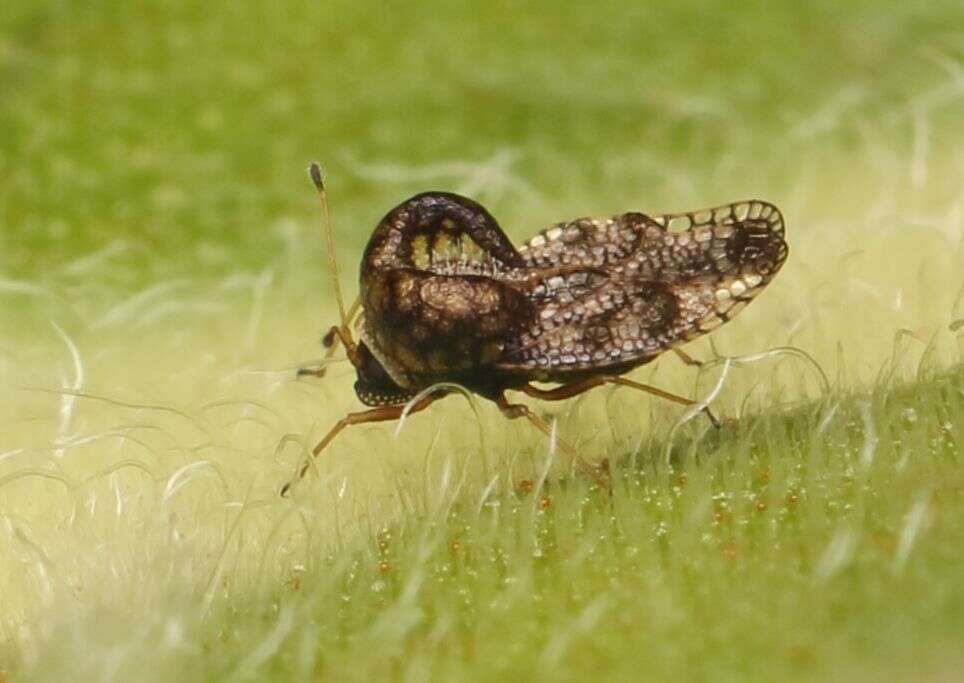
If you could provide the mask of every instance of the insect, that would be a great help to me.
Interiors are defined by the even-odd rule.
[[[538,400],[563,400],[605,384],[630,387],[686,406],[694,401],[622,376],[671,349],[687,363],[699,364],[676,347],[723,325],[763,290],[788,258],[783,216],[774,205],[753,199],[699,211],[651,216],[633,212],[605,218],[580,218],[551,226],[517,249],[485,208],[471,199],[444,191],[417,194],[389,211],[373,232],[360,262],[360,295],[347,312],[339,289],[326,191],[317,163],[308,170],[318,192],[324,218],[331,274],[341,320],[323,338],[331,356],[340,342],[357,373],[354,392],[370,410],[350,413],[336,423],[312,451],[317,457],[346,426],[398,419],[405,413],[419,412],[460,386],[494,402],[508,419],[524,418],[548,436],[551,428],[525,405],[508,401],[506,391],[518,391]],[[557,442],[581,462],[569,444]],[[303,477],[311,463],[306,460],[298,474]],[[322,376],[324,369],[298,372]]]

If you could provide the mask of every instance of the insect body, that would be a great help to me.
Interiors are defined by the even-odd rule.
[[[601,219],[582,218],[552,226],[516,249],[490,214],[479,203],[452,193],[432,192],[415,195],[390,211],[375,228],[361,261],[359,301],[326,338],[332,347],[340,338],[357,372],[356,395],[373,409],[344,417],[315,449],[317,455],[346,425],[399,418],[408,402],[433,385],[453,382],[497,403],[507,417],[525,417],[547,434],[550,428],[522,404],[509,404],[504,392],[514,389],[544,400],[564,399],[605,383],[632,387],[687,405],[691,400],[627,379],[621,375],[725,323],[765,288],[788,257],[782,214],[771,204],[753,200],[690,213],[650,216],[634,212]],[[423,395],[409,410],[421,410],[448,392],[444,389]],[[360,307],[360,342],[353,341],[350,318]],[[320,172],[314,164],[311,171],[328,215]],[[555,388],[538,388],[532,382],[556,384]]]

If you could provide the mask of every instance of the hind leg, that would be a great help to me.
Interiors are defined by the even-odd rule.
[[[683,363],[689,366],[696,367],[703,367],[704,362],[695,359],[691,356],[677,347],[673,347],[671,350],[674,354],[678,356]]]
[[[538,399],[551,401],[568,399],[596,387],[606,384],[613,384],[633,388],[682,405],[691,406],[695,404],[693,400],[673,394],[664,390],[634,381],[620,376],[608,375],[595,375],[581,381],[560,386],[553,389],[541,389],[529,384],[524,385],[519,389],[528,395]],[[706,406],[702,409],[715,428],[720,428],[720,422]]]
[[[552,438],[552,431],[550,426],[543,420],[537,416],[524,404],[510,404],[503,393],[496,401],[496,403],[505,417],[512,419],[524,418],[547,436]],[[610,483],[600,475],[598,469],[581,457],[572,446],[565,441],[557,437],[556,442],[560,449],[564,452],[587,474],[597,483],[608,488]]]

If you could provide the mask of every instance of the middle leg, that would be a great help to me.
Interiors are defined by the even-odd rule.
[[[537,416],[524,404],[510,404],[503,393],[495,402],[505,417],[512,419],[525,418],[548,437],[552,438],[552,430],[549,424]],[[567,442],[557,437],[556,442],[561,449],[587,474],[597,483],[607,488],[611,485],[600,473],[598,469],[579,455],[575,449]]]

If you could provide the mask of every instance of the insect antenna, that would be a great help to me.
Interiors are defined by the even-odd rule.
[[[333,351],[338,338],[344,343],[349,360],[355,365],[356,353],[350,327],[351,320],[358,308],[358,301],[353,305],[351,313],[346,313],[344,302],[341,291],[334,245],[334,241],[326,190],[323,180],[321,168],[314,162],[309,165],[309,175],[316,188],[322,211],[323,225],[326,237],[329,266],[329,273],[334,291],[339,313],[339,325],[333,328],[324,338],[324,345]]]

